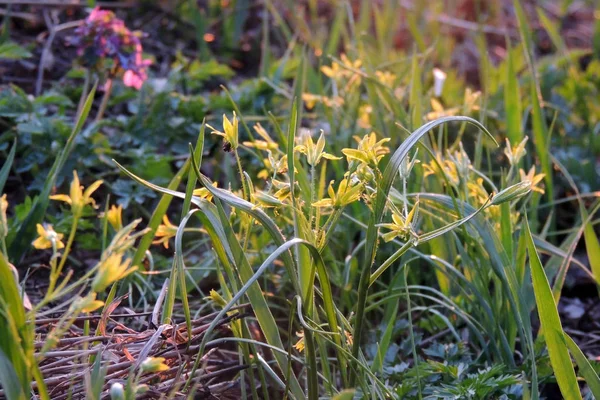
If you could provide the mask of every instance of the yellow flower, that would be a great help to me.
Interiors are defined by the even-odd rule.
[[[375,74],[380,83],[381,83],[385,86],[390,87],[392,87],[396,79],[396,75],[387,71],[376,71]]]
[[[41,224],[36,224],[37,232],[39,236],[32,244],[37,249],[49,249],[56,245],[56,249],[61,249],[65,247],[61,240],[63,239],[64,235],[60,233],[54,232],[52,225],[48,225],[44,226]]]
[[[321,72],[330,78],[335,79],[339,79],[354,75],[356,73],[347,69],[359,69],[362,65],[362,61],[359,59],[353,62],[349,60],[345,54],[342,54],[341,57],[342,64],[346,67],[342,68],[338,62],[334,61],[331,66],[321,66]]]
[[[372,127],[370,117],[373,110],[371,105],[362,105],[359,109],[359,117],[357,121],[358,126],[364,129],[368,129]]]
[[[238,136],[238,120],[235,112],[233,112],[233,119],[231,122],[224,113],[223,116],[223,128],[224,132],[216,130],[216,129],[209,125],[208,126],[213,129],[212,133],[224,137],[225,141],[230,144],[232,149],[235,150],[239,147]]]
[[[76,171],[73,171],[73,179],[70,186],[70,195],[60,194],[48,197],[53,200],[63,201],[71,205],[72,213],[79,213],[83,209],[85,205],[90,204],[96,209],[96,204],[93,198],[91,198],[92,193],[98,189],[98,187],[104,182],[101,180],[97,180],[84,191],[81,185]]]
[[[300,339],[294,344],[294,348],[300,352],[303,352],[304,348],[305,348],[304,333],[303,331],[299,331],[301,332],[296,332],[296,336]]]
[[[193,196],[199,197],[207,200],[208,201],[212,201],[213,197],[211,193],[207,188],[203,187],[202,188],[196,189],[193,192]],[[214,181],[212,185],[217,188],[218,182]]]
[[[303,136],[301,144],[296,146],[294,150],[306,155],[308,164],[312,166],[316,166],[320,162],[321,158],[333,160],[338,160],[342,158],[340,158],[328,153],[324,152],[325,142],[324,133],[322,130],[316,145],[313,141],[311,136],[307,135]]]
[[[263,159],[263,163],[265,168],[259,171],[256,177],[262,179],[267,179],[273,175],[278,174],[282,174],[286,172],[288,168],[287,161],[287,155],[284,155],[279,158],[270,151],[268,151],[268,157]]]
[[[107,213],[106,217],[109,223],[115,230],[115,231],[119,231],[123,226],[122,221],[122,205],[116,206],[114,205],[113,204]]]
[[[242,142],[245,146],[255,148],[266,151],[270,150],[274,150],[278,149],[278,143],[272,140],[272,139],[267,132],[260,123],[254,124],[254,129],[256,132],[263,140],[258,140]]]
[[[304,101],[305,105],[308,110],[312,110],[317,103],[321,103],[328,107],[333,108],[337,108],[341,107],[344,103],[344,99],[340,96],[330,97],[323,96],[307,93],[302,93],[302,100]]]
[[[85,297],[80,297],[75,300],[70,307],[72,312],[83,312],[87,313],[92,312],[103,306],[104,302],[96,299],[96,292],[91,292]]]
[[[102,292],[111,284],[125,277],[138,269],[135,267],[128,268],[131,261],[129,258],[122,262],[123,254],[119,253],[113,253],[100,263],[97,273],[92,283],[92,290],[96,292]]]
[[[162,357],[148,357],[141,363],[141,369],[142,373],[150,373],[161,372],[169,370],[169,366],[164,363],[166,358]]]
[[[344,178],[339,184],[337,192],[334,191],[333,186],[333,181],[330,182],[328,189],[329,198],[320,200],[312,204],[315,207],[327,207],[340,208],[359,200],[362,194],[364,187],[363,183],[359,183],[352,185],[350,184],[348,179]]]
[[[156,244],[162,244],[167,250],[169,247],[169,242],[170,238],[175,237],[177,232],[178,227],[172,224],[165,214],[163,217],[163,224],[158,226],[155,236],[155,240],[151,243]]]
[[[4,195],[0,197],[0,239],[5,238],[8,234],[8,233],[7,210],[9,205],[7,200],[6,199],[7,195],[5,193]]]
[[[469,197],[476,200],[478,204],[482,205],[489,200],[489,195],[485,189],[483,183],[483,178],[477,178],[473,181],[467,181],[467,188],[469,193]]]
[[[414,222],[418,218],[419,204],[418,199],[411,210],[405,218],[401,213],[394,210],[392,212],[392,223],[386,223],[378,225],[391,231],[383,235],[384,241],[388,242],[398,237],[405,240],[412,236],[413,237],[418,237],[414,229]]]
[[[381,159],[390,152],[389,148],[385,147],[384,143],[390,141],[390,138],[385,138],[377,141],[376,133],[372,132],[361,139],[355,135],[354,139],[358,142],[358,148],[354,149],[348,148],[342,149],[342,153],[345,155],[349,163],[355,161],[376,167]]]
[[[504,153],[507,157],[511,166],[517,166],[520,161],[527,153],[525,147],[529,137],[526,137],[516,146],[512,148],[508,139],[506,139],[506,147]]]
[[[541,173],[536,175],[534,166],[532,166],[530,170],[525,174],[524,170],[520,168],[519,172],[522,182],[528,181],[530,184],[531,190],[539,193],[544,195],[544,189],[537,186],[544,178],[545,174]]]
[[[289,197],[290,197],[291,193],[291,188],[289,183],[280,181],[275,179],[272,179],[273,187],[278,191],[274,193],[274,197],[278,200],[282,202]]]
[[[205,297],[205,300],[210,300],[217,305],[221,307],[226,307],[227,303],[223,297],[216,291],[213,289],[211,289],[208,297]]]

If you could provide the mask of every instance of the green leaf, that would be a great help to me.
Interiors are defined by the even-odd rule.
[[[157,230],[172,200],[172,196],[164,193],[154,210],[147,227],[149,230],[141,239],[134,255],[131,265],[134,266],[139,266],[144,258],[147,250],[149,249],[155,236]],[[169,183],[168,189],[174,190],[178,187],[190,166],[190,159],[188,159]]]
[[[579,368],[579,373],[585,380],[590,390],[596,399],[600,399],[600,379],[595,370],[587,358],[570,336],[564,333],[566,344],[571,354],[575,360]]]
[[[565,335],[562,327],[558,312],[550,286],[537,252],[529,227],[527,220],[525,218],[524,225],[524,234],[526,238],[530,262],[530,266],[534,292],[540,320],[547,346],[551,365],[561,392],[564,398],[568,400],[582,398],[579,389],[576,377],[566,343]]]
[[[355,394],[355,390],[349,389],[347,390],[345,390],[339,393],[332,398],[332,400],[351,400],[353,399]]]
[[[596,234],[591,220],[588,216],[587,213],[583,207],[581,207],[582,215],[582,220],[586,221],[584,229],[584,238],[586,246],[586,250],[593,275],[598,283],[600,280],[600,243]]]
[[[17,142],[15,137],[13,145],[9,154],[0,171],[0,196],[3,192],[4,186],[10,172],[15,155]]]
[[[23,400],[27,399],[23,390],[23,388],[19,384],[19,379],[16,373],[10,360],[6,356],[0,348],[0,386],[4,389],[4,394],[7,399]]]
[[[32,55],[29,51],[15,43],[11,41],[3,43],[0,44],[0,59],[10,59],[14,60],[28,58],[32,56]]]
[[[522,113],[522,109],[519,83],[518,82],[513,53],[514,51],[509,45],[507,49],[506,70],[504,93],[504,103],[506,115],[506,134],[512,146],[516,145],[521,142],[523,136],[522,121],[521,123]]]

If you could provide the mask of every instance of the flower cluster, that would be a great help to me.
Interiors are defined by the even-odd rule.
[[[122,76],[125,85],[139,90],[147,77],[147,68],[152,61],[142,59],[142,46],[140,41],[141,33],[130,31],[125,25],[123,21],[117,18],[113,12],[102,10],[96,7],[80,27],[76,31],[71,43],[76,46],[80,61],[84,66],[92,69],[102,74],[108,72],[110,78],[118,76]]]

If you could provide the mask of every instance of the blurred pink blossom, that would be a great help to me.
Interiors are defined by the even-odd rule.
[[[142,46],[140,40],[142,33],[130,31],[120,19],[111,11],[101,10],[96,6],[80,27],[75,32],[76,36],[70,42],[77,47],[80,63],[102,75],[108,75],[109,79],[115,77],[122,77],[125,85],[139,90],[147,78],[147,67],[151,64],[151,60],[144,60],[142,56]]]

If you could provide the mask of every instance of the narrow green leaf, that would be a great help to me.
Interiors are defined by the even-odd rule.
[[[23,388],[19,384],[19,378],[16,373],[11,362],[0,348],[0,385],[4,391],[5,399],[26,400],[26,398]]]
[[[527,245],[530,262],[530,266],[534,292],[540,320],[547,346],[551,365],[561,392],[563,397],[568,400],[582,398],[579,389],[576,377],[566,344],[565,336],[551,289],[536,249],[529,227],[527,220],[525,218],[524,225],[524,235],[526,235]]]
[[[146,252],[150,247],[155,236],[157,230],[172,200],[172,196],[167,194],[163,194],[156,207],[153,212],[147,227],[149,229],[140,240],[139,244],[133,257],[131,265],[136,266],[140,266],[145,256]],[[168,189],[173,190],[177,189],[190,166],[190,159],[188,159],[172,179],[168,185]]]
[[[13,372],[17,379],[13,382],[8,383],[6,390],[13,390],[18,399],[25,398],[18,395],[19,391],[23,395],[29,392],[29,386],[31,378],[31,366],[35,361],[33,354],[33,333],[26,319],[25,312],[19,290],[14,276],[13,269],[4,255],[0,251],[0,338],[0,348],[2,356],[0,375],[9,374]],[[20,386],[20,390],[14,389]]]
[[[568,349],[575,360],[579,368],[579,373],[585,380],[590,390],[596,399],[600,399],[600,379],[594,368],[590,363],[588,359],[570,336],[565,333],[564,336]]]
[[[9,154],[0,171],[0,196],[3,192],[4,186],[8,177],[15,156],[17,141],[15,137],[13,145]]]
[[[522,120],[522,110],[520,90],[514,59],[513,50],[509,44],[507,49],[506,68],[506,74],[504,84],[504,103],[506,115],[506,133],[511,145],[515,145],[521,142],[523,137]],[[507,37],[507,44],[509,39]]]
[[[422,87],[420,69],[416,52],[413,52],[412,59],[411,77],[410,94],[409,103],[410,107],[411,123],[412,129],[416,129],[416,127],[421,125],[422,121]]]
[[[339,393],[332,398],[332,400],[351,400],[353,399],[355,394],[355,390],[347,389],[349,390],[345,390]]]
[[[581,207],[582,213],[582,221],[589,221],[585,224],[584,231],[584,238],[586,246],[586,250],[593,275],[598,283],[600,280],[600,243],[596,234],[594,227],[590,218],[589,219],[587,213],[583,207]]]

